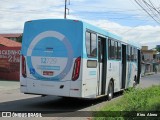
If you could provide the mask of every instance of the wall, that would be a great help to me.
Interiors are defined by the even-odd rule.
[[[142,50],[148,50],[148,46],[142,46]]]
[[[19,75],[20,69],[20,49],[22,48],[18,47],[2,47],[1,45],[0,50],[0,80],[18,80],[20,79]]]

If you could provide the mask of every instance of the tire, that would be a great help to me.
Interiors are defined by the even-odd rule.
[[[108,87],[108,95],[107,93],[108,101],[109,101],[113,98],[114,88],[113,82],[111,81],[110,80]]]

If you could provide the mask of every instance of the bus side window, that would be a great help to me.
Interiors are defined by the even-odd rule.
[[[134,62],[134,58],[135,54],[134,47],[132,47],[132,55],[131,56],[132,62]]]
[[[111,49],[111,40],[109,38],[108,43],[108,59],[112,58],[111,57],[111,51],[110,53]]]
[[[90,57],[97,57],[97,37],[95,33],[92,33],[88,31],[86,33],[86,44],[87,56]]]
[[[118,56],[117,54],[119,61],[121,58],[121,43],[118,42],[118,49],[117,47],[118,52],[117,50],[118,54],[117,52]]]
[[[116,54],[117,49],[117,46],[115,41],[111,39],[109,39],[108,44],[108,58],[112,60],[115,59],[116,59],[117,53]]]
[[[132,61],[132,56],[133,54],[132,47],[130,47],[130,61]]]
[[[118,42],[115,42],[115,59],[118,59]]]
[[[91,56],[96,57],[97,57],[97,38],[96,34],[92,33],[91,34]]]
[[[131,46],[127,45],[127,60],[130,61],[130,47]]]
[[[90,39],[91,37],[89,32],[86,32],[86,44],[87,56],[90,56],[90,48],[91,50],[90,45]]]
[[[111,44],[110,48],[111,46],[110,51],[110,57],[111,59],[115,59],[115,45],[113,40],[111,40]]]
[[[138,60],[138,49],[136,47],[136,58],[135,56],[136,59],[136,63]]]

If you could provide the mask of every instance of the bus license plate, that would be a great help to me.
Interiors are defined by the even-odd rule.
[[[43,71],[43,75],[49,76],[53,76],[54,72],[52,71]]]

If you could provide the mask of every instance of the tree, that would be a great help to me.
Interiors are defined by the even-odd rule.
[[[156,46],[156,49],[159,53],[160,51],[160,46]]]
[[[19,37],[18,37],[16,41],[22,43],[22,35]]]

